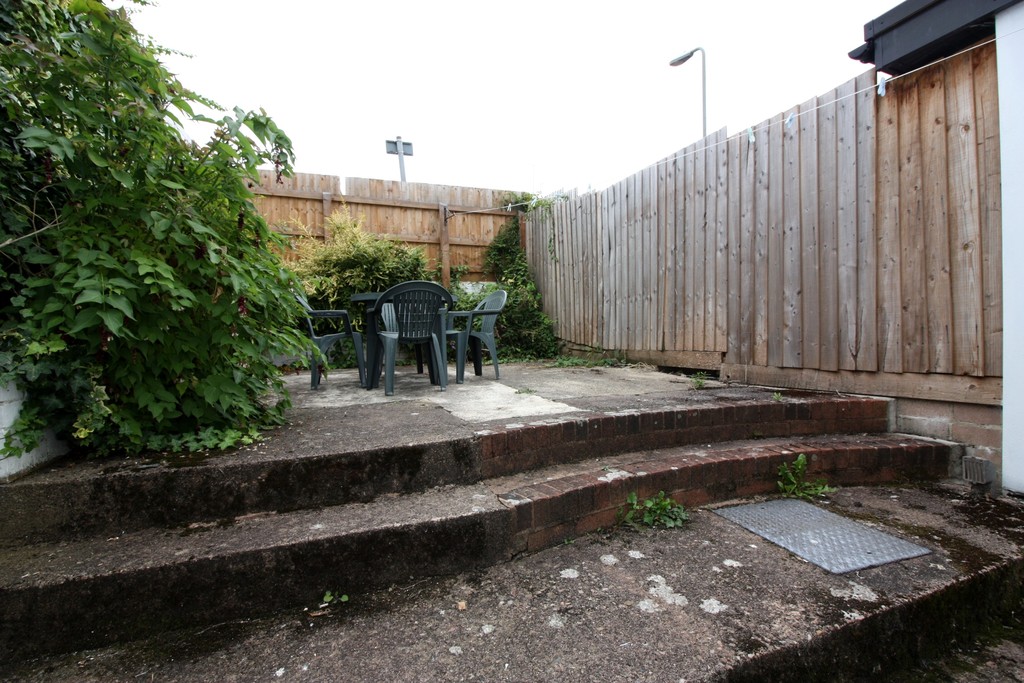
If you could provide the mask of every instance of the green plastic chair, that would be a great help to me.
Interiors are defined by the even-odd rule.
[[[453,305],[452,295],[440,285],[427,281],[410,281],[394,286],[382,294],[376,307],[382,321],[382,330],[378,336],[383,353],[382,363],[385,375],[385,394],[390,397],[394,392],[394,373],[398,344],[413,344],[419,352],[426,349],[431,381],[439,385],[442,392],[447,389],[447,363],[441,340],[446,329],[445,314]],[[371,371],[380,373],[376,367]]]
[[[508,293],[504,290],[497,290],[486,297],[471,311],[454,311],[446,314],[450,324],[461,318],[465,319],[465,326],[460,329],[451,326],[445,334],[448,339],[454,338],[456,342],[456,383],[464,383],[465,362],[467,347],[472,351],[475,376],[482,376],[482,346],[486,345],[494,367],[495,379],[500,379],[500,372],[494,330],[498,314],[504,309]],[[481,321],[478,329],[473,329],[477,320]]]
[[[303,307],[305,311],[310,337],[319,352],[310,352],[310,364],[311,390],[316,390],[319,386],[323,372],[322,361],[326,357],[329,350],[334,344],[343,339],[351,339],[354,347],[360,382],[360,386],[365,386],[366,376],[362,335],[352,327],[349,315],[346,310],[321,310],[313,309],[309,303],[305,294],[295,293],[296,298]],[[313,324],[313,319],[334,319],[339,320],[342,326],[340,331],[326,334],[318,335]]]

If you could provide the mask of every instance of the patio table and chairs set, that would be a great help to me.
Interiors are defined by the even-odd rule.
[[[449,341],[455,341],[456,383],[464,383],[466,353],[472,354],[475,375],[482,376],[482,351],[485,346],[493,363],[496,379],[500,377],[494,330],[497,317],[504,307],[508,295],[502,289],[488,295],[471,311],[455,311],[455,300],[450,292],[437,283],[416,280],[398,284],[383,292],[355,294],[351,303],[364,307],[366,333],[356,330],[347,310],[320,310],[312,308],[304,295],[296,295],[305,310],[310,337],[318,349],[310,354],[311,389],[318,389],[322,374],[322,360],[334,344],[343,340],[351,340],[355,350],[360,386],[369,390],[379,388],[380,377],[383,371],[386,396],[393,396],[395,368],[400,344],[414,349],[418,372],[422,373],[425,358],[431,383],[445,391],[448,383],[447,352]],[[339,323],[335,332],[317,333],[314,320],[333,319]]]

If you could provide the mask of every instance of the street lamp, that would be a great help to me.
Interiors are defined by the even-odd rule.
[[[672,60],[669,65],[675,67],[683,64],[689,60],[695,53],[699,51],[702,57],[702,92],[703,114],[703,137],[707,138],[707,128],[706,123],[707,119],[706,76],[706,54],[703,48],[698,47]]]

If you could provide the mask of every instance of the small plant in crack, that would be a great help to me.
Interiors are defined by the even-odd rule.
[[[334,604],[338,604],[348,602],[349,598],[348,594],[338,594],[328,590],[325,593],[322,599],[320,607],[323,608]]]
[[[657,495],[640,501],[636,492],[632,492],[627,496],[626,505],[618,510],[618,522],[634,528],[641,526],[671,528],[681,527],[689,519],[689,515],[684,506],[676,502],[666,495],[664,491],[660,491]]]
[[[786,497],[799,498],[808,500],[834,492],[835,488],[829,486],[825,480],[821,479],[810,481],[806,480],[807,462],[806,454],[800,453],[792,464],[785,463],[780,466],[778,472],[780,477],[777,483],[781,493]]]

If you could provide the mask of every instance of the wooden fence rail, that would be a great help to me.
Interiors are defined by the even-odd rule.
[[[365,230],[423,249],[430,268],[440,265],[443,275],[454,266],[465,266],[469,269],[464,279],[471,281],[484,279],[484,253],[499,229],[513,214],[501,208],[510,191],[356,178],[347,178],[342,193],[340,177],[300,173],[277,184],[272,171],[261,171],[261,180],[257,190],[257,207],[274,230],[290,235],[310,235],[323,240],[326,228],[325,218],[345,207],[356,217],[363,216]]]
[[[873,71],[730,138],[721,131],[600,192],[571,197],[547,214],[528,214],[526,225],[528,257],[560,337],[577,345],[625,352],[629,357],[665,365],[715,369],[747,379],[836,386],[836,377],[819,373],[843,373],[845,387],[883,381],[903,395],[997,402],[1001,392],[1002,344],[1001,242],[998,121],[994,45],[987,45],[890,83],[886,96],[877,96]]]

